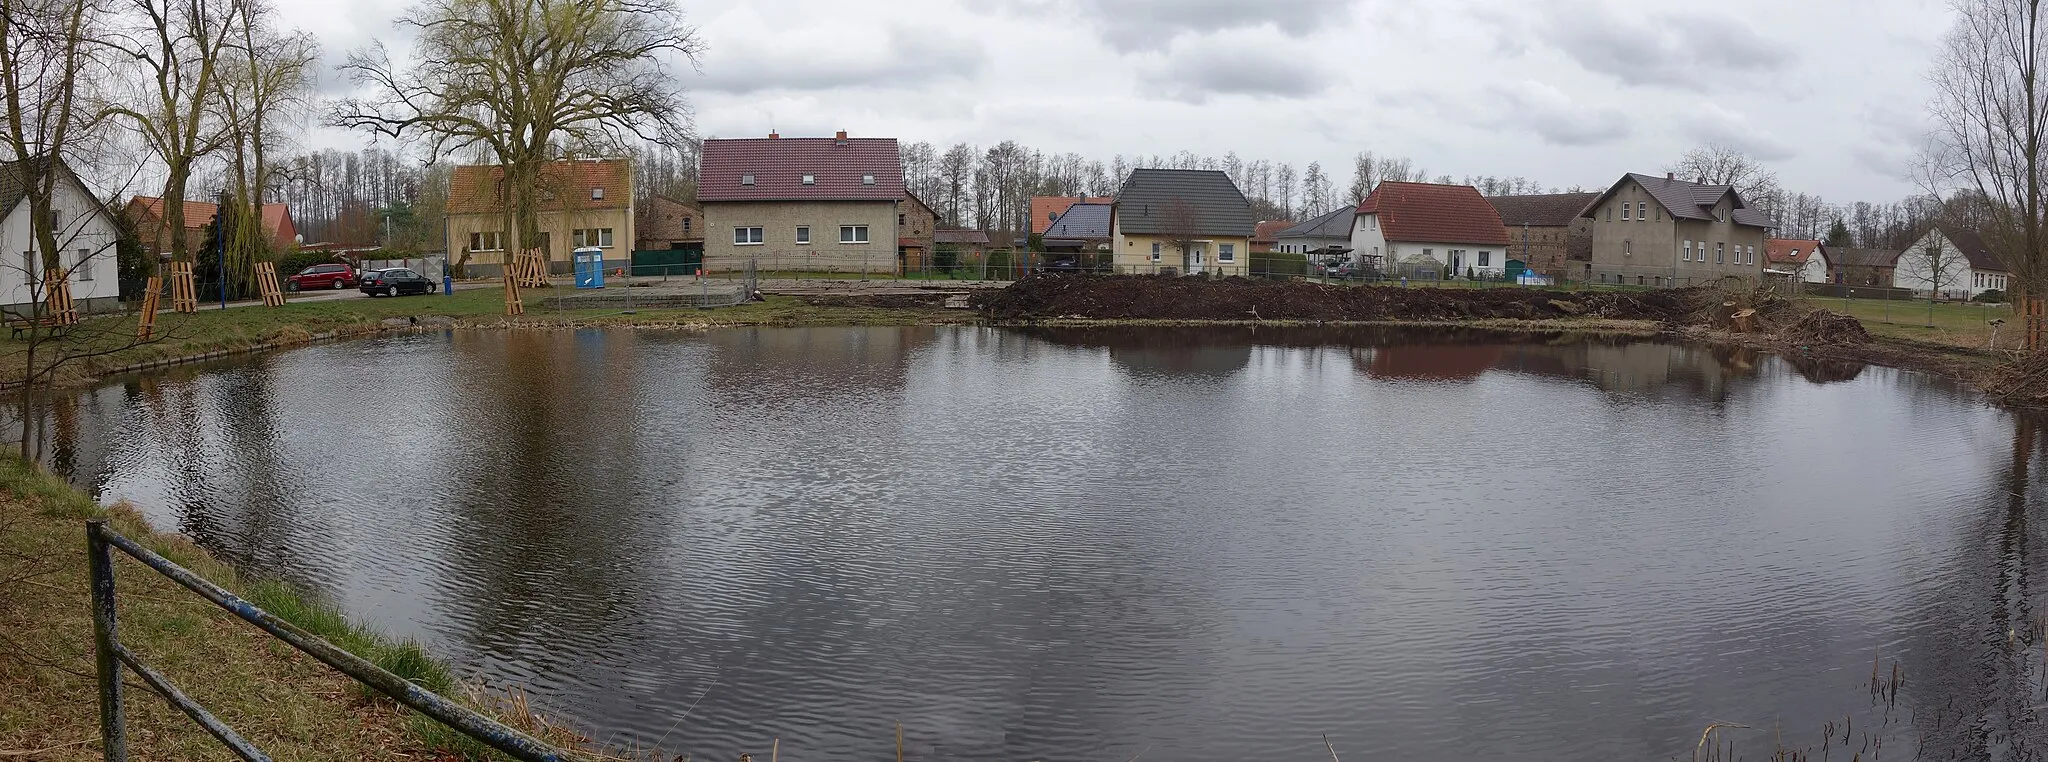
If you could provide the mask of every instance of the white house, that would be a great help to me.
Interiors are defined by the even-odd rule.
[[[104,311],[118,308],[119,291],[116,246],[120,230],[104,204],[61,162],[57,163],[52,202],[60,264],[71,272],[69,279],[72,298],[80,311]],[[29,313],[31,301],[48,296],[45,291],[30,285],[43,277],[43,261],[33,235],[27,185],[36,175],[27,160],[0,164],[0,207],[6,214],[0,221],[0,242],[4,242],[6,254],[0,254],[0,310],[17,316]]]
[[[1768,272],[1781,273],[1808,283],[1829,283],[1830,263],[1824,242],[1819,240],[1791,239],[1773,239],[1766,240],[1766,268]]]
[[[1279,231],[1276,237],[1277,250],[1284,253],[1306,254],[1311,252],[1348,248],[1356,214],[1356,207],[1344,207]]]
[[[1912,290],[1919,294],[1950,298],[1973,298],[1987,290],[2009,291],[2010,272],[1990,250],[1976,233],[1955,226],[1936,225],[1901,253],[1892,274],[1892,287]]]
[[[1499,277],[1506,271],[1509,240],[1497,210],[1473,186],[1399,182],[1383,182],[1356,207],[1351,236],[1352,255],[1362,259],[1380,257],[1394,273],[1405,274],[1418,268],[1440,271],[1452,278],[1474,275]]]

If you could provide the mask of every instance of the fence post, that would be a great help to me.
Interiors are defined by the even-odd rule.
[[[121,666],[115,652],[116,630],[115,583],[111,551],[104,537],[107,527],[106,519],[95,519],[88,522],[89,572],[103,755],[105,762],[126,762],[127,755],[122,693]]]

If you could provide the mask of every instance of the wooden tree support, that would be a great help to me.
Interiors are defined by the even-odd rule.
[[[175,261],[168,264],[171,272],[170,281],[173,311],[181,313],[196,313],[197,309],[196,290],[191,261]]]
[[[162,276],[151,276],[147,282],[139,319],[136,336],[138,341],[149,341],[152,337],[160,304],[163,281]]]
[[[265,306],[272,307],[280,307],[285,305],[286,299],[280,287],[274,263],[268,262],[258,262],[255,266],[255,278]]]
[[[548,286],[546,262],[539,249],[529,249],[523,253],[516,255],[512,267],[521,287],[530,288],[543,288]]]
[[[518,316],[524,314],[522,301],[519,292],[519,278],[509,269],[503,276],[504,286],[505,312],[506,316]]]
[[[2030,297],[2023,300],[2023,325],[2026,349],[2030,352],[2038,352],[2044,348],[2043,340],[2048,334],[2048,305],[2042,298]]]
[[[69,326],[77,324],[79,320],[76,308],[68,283],[68,274],[60,270],[55,272],[47,281],[49,292],[47,297],[48,319],[59,325]]]

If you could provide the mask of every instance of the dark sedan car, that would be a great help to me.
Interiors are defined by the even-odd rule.
[[[372,296],[398,296],[404,294],[420,294],[431,293],[435,287],[434,282],[415,272],[405,268],[392,268],[390,269],[365,271],[362,275],[360,290]]]

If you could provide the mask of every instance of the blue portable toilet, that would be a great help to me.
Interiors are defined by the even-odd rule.
[[[604,288],[604,262],[602,250],[596,247],[584,247],[575,249],[572,253],[574,269],[575,287],[579,289],[594,288]]]

